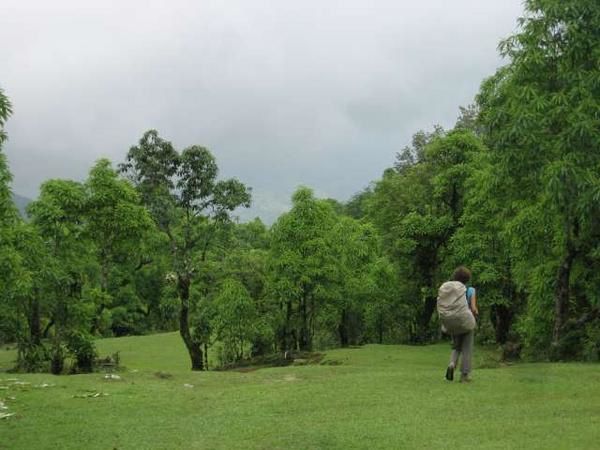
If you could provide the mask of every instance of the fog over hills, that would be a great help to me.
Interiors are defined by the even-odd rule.
[[[12,194],[13,200],[18,209],[20,213],[23,217],[26,217],[26,208],[32,201],[32,199],[25,197],[15,193]]]

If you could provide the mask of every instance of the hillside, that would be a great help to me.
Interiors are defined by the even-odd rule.
[[[28,198],[15,193],[13,193],[13,200],[19,211],[22,217],[26,217],[26,208],[32,201],[32,200]]]
[[[370,345],[360,348],[328,351],[322,364],[264,369],[248,372],[211,372],[193,373],[187,370],[187,360],[177,333],[103,340],[98,342],[101,355],[120,350],[125,370],[119,373],[121,380],[105,380],[102,374],[67,376],[0,374],[3,399],[13,416],[0,422],[0,448],[22,449],[41,448],[81,449],[215,449],[448,448],[594,448],[600,436],[600,399],[598,366],[582,364],[524,364],[500,367],[482,350],[476,352],[475,382],[467,385],[445,382],[442,377],[448,351],[447,345],[420,347]],[[5,367],[13,352],[4,350],[0,354],[0,367]]]

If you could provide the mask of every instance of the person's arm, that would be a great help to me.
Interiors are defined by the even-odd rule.
[[[477,294],[475,289],[473,287],[473,293],[471,299],[471,309],[472,313],[476,316],[478,315],[477,298]]]

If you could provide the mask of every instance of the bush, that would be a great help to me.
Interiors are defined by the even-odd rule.
[[[588,361],[596,362],[600,362],[600,319],[586,325],[586,336],[584,341],[583,352],[584,359]]]
[[[17,366],[15,370],[27,372],[47,372],[50,358],[47,349],[42,345],[35,345],[27,341],[19,343],[18,350]]]
[[[585,337],[585,330],[577,324],[575,320],[569,320],[563,328],[562,335],[558,343],[552,343],[550,347],[550,360],[555,361],[576,360],[581,358],[582,347],[582,343]]]
[[[0,313],[0,343],[6,343],[13,342],[17,341],[19,333],[19,321],[15,312],[10,309],[6,307],[2,307]]]
[[[94,361],[97,357],[97,353],[93,339],[89,334],[81,332],[71,332],[67,339],[67,348],[69,352],[73,357],[75,361],[71,371],[78,373],[82,372],[87,373],[92,372],[94,367]]]

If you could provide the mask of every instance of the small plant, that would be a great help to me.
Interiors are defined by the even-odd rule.
[[[94,367],[98,368],[105,371],[109,372],[121,369],[120,364],[120,352],[118,351],[108,356],[95,359],[94,363]]]

